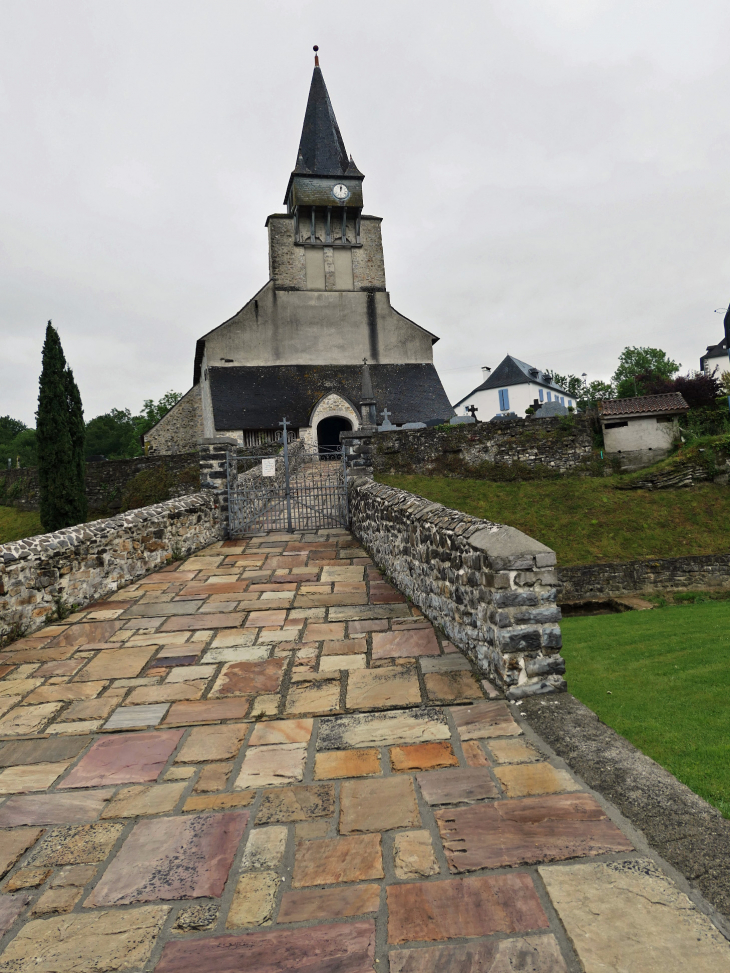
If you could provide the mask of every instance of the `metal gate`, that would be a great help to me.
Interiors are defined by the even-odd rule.
[[[325,451],[309,448],[302,442],[289,443],[284,420],[283,449],[257,455],[244,455],[236,450],[229,451],[227,475],[228,489],[229,531],[231,537],[268,530],[298,531],[330,527],[347,527],[349,523],[347,488],[347,458],[344,448]]]

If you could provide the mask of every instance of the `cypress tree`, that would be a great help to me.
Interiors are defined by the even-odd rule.
[[[85,487],[85,426],[82,403],[78,387],[74,379],[72,370],[67,366],[64,373],[65,387],[68,408],[69,426],[72,454],[72,466],[70,472],[75,508],[73,524],[81,523],[86,520],[88,508]]]
[[[84,479],[84,427],[81,400],[72,372],[67,367],[59,336],[49,320],[44,343],[42,372],[40,377],[37,422],[38,474],[39,478],[41,523],[46,531],[53,531],[82,522],[86,515],[86,503]]]

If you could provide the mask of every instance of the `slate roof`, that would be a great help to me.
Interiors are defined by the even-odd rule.
[[[674,392],[660,395],[654,395],[612,400],[603,400],[597,404],[599,413],[602,417],[618,417],[661,414],[676,414],[688,411],[689,407],[680,392]]]
[[[347,175],[362,175],[348,155],[339,128],[320,66],[315,66],[313,73],[294,173],[301,173],[330,176]]]
[[[712,358],[723,357],[728,358],[728,350],[727,341],[724,337],[719,343],[713,346],[707,346],[705,355],[700,358],[700,370],[704,371],[705,367],[705,360],[708,358]],[[730,369],[730,360],[728,360],[728,369]]]
[[[278,429],[278,424],[284,415],[294,428],[308,426],[313,409],[322,397],[331,392],[340,394],[359,412],[362,384],[362,365],[278,365],[274,366],[247,366],[209,367],[209,376],[215,426],[216,430],[263,429]],[[425,364],[370,364],[369,369],[377,411],[388,408],[391,422],[396,425],[435,418],[448,421],[454,414],[434,365]]]
[[[529,417],[534,419],[541,418],[545,418],[569,414],[567,407],[559,402],[545,402]]]
[[[494,370],[487,379],[456,403],[454,407],[456,408],[477,392],[495,388],[502,388],[530,382],[566,395],[565,390],[553,382],[549,374],[535,368],[520,360],[508,355]]]

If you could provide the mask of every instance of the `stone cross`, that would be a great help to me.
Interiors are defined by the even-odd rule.
[[[466,412],[471,415],[475,422],[480,421],[476,417],[476,413],[478,412],[478,408],[473,404],[466,408]]]
[[[381,414],[383,420],[382,424],[379,428],[382,430],[390,430],[395,428],[389,420],[391,413],[385,407]]]

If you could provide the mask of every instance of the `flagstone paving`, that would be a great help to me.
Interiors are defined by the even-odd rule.
[[[471,973],[694,970],[730,973],[730,945],[715,925],[657,866],[641,843],[522,724],[518,714],[381,574],[347,531],[328,530],[294,535],[270,534],[214,545],[4,649],[0,663],[0,973],[201,973],[366,973]]]

